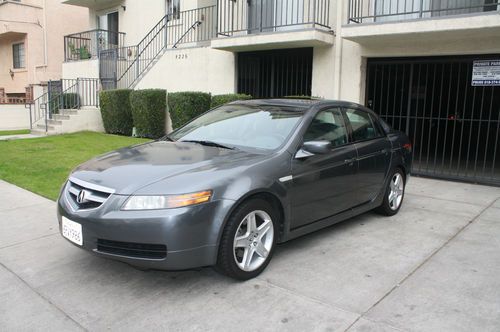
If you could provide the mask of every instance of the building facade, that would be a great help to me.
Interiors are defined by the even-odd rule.
[[[203,91],[215,94],[236,92],[250,94],[255,97],[309,96],[348,100],[371,107],[395,128],[407,132],[413,143],[415,174],[485,183],[500,184],[500,0],[251,0],[150,0],[146,2],[134,0],[67,0],[62,3],[89,8],[91,32],[65,37],[65,61],[62,75],[67,78],[90,77],[98,78],[103,88],[164,88],[170,91]]]
[[[60,79],[62,72],[62,63],[64,59],[63,46],[63,36],[69,33],[84,30],[88,25],[88,9],[64,5],[58,0],[0,0],[0,103],[22,103],[33,98],[33,87],[53,79]]]

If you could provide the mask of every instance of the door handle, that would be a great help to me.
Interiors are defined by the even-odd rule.
[[[345,164],[349,164],[352,165],[356,159],[354,158],[350,159],[346,159],[344,162]]]

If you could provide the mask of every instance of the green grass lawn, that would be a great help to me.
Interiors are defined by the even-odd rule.
[[[30,132],[30,130],[29,129],[25,129],[23,130],[10,130],[0,131],[0,136],[14,135],[29,134]]]
[[[72,169],[81,163],[96,156],[118,148],[141,143],[148,140],[136,138],[90,132],[76,133],[38,138],[0,141],[0,179],[11,183],[51,199],[56,200],[62,185]]]

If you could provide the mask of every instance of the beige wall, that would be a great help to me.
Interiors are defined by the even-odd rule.
[[[61,78],[62,65],[64,53],[63,47],[64,43],[63,36],[72,33],[88,29],[88,9],[60,4],[60,0],[30,0],[21,2],[9,2],[0,4],[0,56],[0,87],[4,87],[7,93],[25,93],[25,87],[49,80]],[[12,42],[24,41],[25,45],[25,69],[13,69]],[[9,70],[14,71],[14,78],[10,75]],[[25,23],[16,23],[11,21],[21,22]]]
[[[26,129],[30,128],[30,124],[29,109],[25,108],[24,105],[0,105],[0,130],[7,130]]]
[[[235,92],[235,58],[234,53],[223,51],[215,50],[208,47],[202,48],[191,48],[167,51],[155,65],[156,66],[145,75],[136,87],[136,89],[156,88],[163,88],[170,92],[183,91],[198,91],[209,92],[213,94],[218,94],[231,93]]]

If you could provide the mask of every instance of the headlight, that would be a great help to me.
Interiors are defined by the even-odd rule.
[[[182,207],[208,202],[212,195],[212,191],[202,191],[200,192],[178,195],[150,196],[131,196],[125,203],[122,208],[122,210],[143,210],[162,209],[166,209]]]

